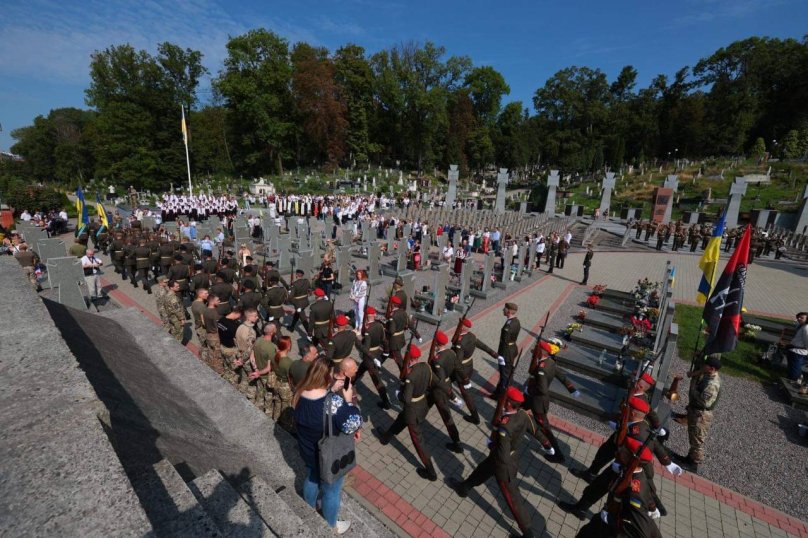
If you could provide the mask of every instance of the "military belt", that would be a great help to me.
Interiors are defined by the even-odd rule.
[[[510,342],[508,343],[507,344],[507,345],[516,346],[516,342]]]
[[[330,320],[326,320],[322,321],[314,321],[315,325],[322,325],[330,322]]]
[[[461,364],[466,364],[472,362],[472,358],[470,356],[469,358],[462,361],[461,360]]]
[[[424,399],[426,395],[427,394],[422,394],[422,395],[415,397],[414,396],[411,400],[412,403],[418,402]]]
[[[374,346],[376,347],[372,347],[368,348],[368,351],[375,351],[381,349],[381,346]]]
[[[138,261],[147,261],[150,259],[148,258],[141,258],[139,257],[135,259]]]
[[[309,296],[306,295],[302,296],[296,296],[292,298],[295,299],[297,300],[300,299],[304,299],[308,297]]]
[[[401,331],[396,332],[391,336],[398,336],[404,334],[405,331],[403,330]]]

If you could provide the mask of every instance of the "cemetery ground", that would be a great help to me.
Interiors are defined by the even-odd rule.
[[[808,536],[804,455],[805,440],[797,436],[792,411],[777,392],[745,378],[725,375],[723,393],[707,445],[708,458],[697,476],[688,473],[676,479],[657,466],[655,481],[660,496],[670,515],[659,520],[663,536]],[[440,478],[435,482],[425,482],[414,473],[418,462],[406,431],[387,446],[381,446],[371,429],[389,426],[400,408],[397,403],[391,412],[377,408],[375,391],[367,378],[357,386],[367,423],[359,449],[359,466],[346,485],[346,491],[402,536],[505,536],[517,528],[493,480],[477,488],[465,499],[458,498],[445,483],[447,476],[466,476],[485,456],[494,402],[483,395],[497,379],[495,359],[475,353],[475,400],[484,422],[476,427],[463,420],[457,411],[452,411],[465,451],[457,456],[443,447],[449,439],[436,409],[431,410],[423,432]],[[586,484],[569,473],[569,466],[588,464],[609,429],[602,423],[553,403],[549,411],[567,462],[561,465],[546,463],[533,440],[525,444],[520,455],[520,488],[537,535],[572,537],[583,522],[557,508],[556,501],[578,499]],[[478,299],[470,313],[475,333],[489,345],[496,345],[502,321],[501,308],[505,301],[517,302],[524,330],[518,345],[529,350],[548,312],[552,315],[545,336],[562,329],[580,309],[589,289],[579,285],[583,254],[571,253],[564,268],[549,275],[541,270],[488,300]],[[670,259],[677,268],[674,296],[677,303],[692,303],[700,276],[697,255],[641,252],[596,252],[589,284],[606,284],[611,288],[630,291],[638,279],[662,280],[665,262]],[[793,264],[755,263],[749,269],[745,304],[751,312],[786,318],[804,308],[802,295],[792,292],[804,286],[806,271]],[[122,307],[135,307],[156,323],[157,315],[153,297],[121,280],[106,258],[104,285],[112,300]],[[669,449],[687,452],[686,428],[673,424]],[[391,279],[387,277],[372,289],[371,306],[384,306]],[[398,371],[389,360],[382,375],[391,396],[397,384]],[[416,272],[415,289],[433,283],[431,271]],[[423,351],[427,350],[435,328],[422,322],[419,326],[424,338]],[[514,379],[520,385],[525,382],[526,355]],[[336,309],[348,309],[347,291],[336,298]],[[294,341],[294,357],[303,339],[299,330]],[[671,371],[686,371],[688,363],[681,360]],[[686,403],[687,382],[679,388]],[[353,258],[358,268],[367,261]],[[454,321],[441,329],[453,331]]]

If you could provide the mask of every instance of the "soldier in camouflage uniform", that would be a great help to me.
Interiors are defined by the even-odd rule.
[[[713,411],[718,402],[721,386],[721,380],[718,372],[721,366],[720,357],[717,353],[707,357],[702,366],[688,373],[688,377],[692,378],[690,385],[686,419],[687,423],[690,448],[688,455],[684,458],[673,456],[693,472],[697,472],[698,464],[704,460],[704,446],[708,432],[713,420]]]
[[[256,324],[259,318],[257,309],[253,308],[246,308],[243,313],[243,320],[236,332],[236,339],[237,355],[231,363],[236,377],[236,383],[239,391],[246,395],[251,400],[254,398],[255,386],[250,384],[250,375],[253,369],[253,364],[250,360],[258,334],[256,330]]]
[[[205,324],[203,316],[207,306],[206,302],[209,295],[208,289],[204,288],[198,288],[195,293],[195,298],[190,307],[192,321],[195,333],[200,343],[200,356],[205,361],[207,354],[207,348]]]
[[[181,343],[183,339],[183,329],[185,321],[185,310],[179,298],[180,288],[179,282],[173,281],[169,284],[169,291],[164,300],[164,308],[166,316],[168,332]]]
[[[161,275],[157,279],[157,286],[154,291],[155,302],[158,313],[164,329],[168,330],[167,321],[167,317],[165,311],[165,300],[169,290],[167,285],[168,281],[167,277]]]
[[[283,427],[289,431],[293,430],[292,409],[292,401],[293,393],[289,384],[288,377],[289,369],[293,362],[289,355],[292,345],[291,337],[284,336],[279,339],[276,357],[270,363],[275,374],[274,379],[274,384],[272,388],[271,417]]]

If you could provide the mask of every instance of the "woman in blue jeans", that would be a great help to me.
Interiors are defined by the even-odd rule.
[[[337,520],[340,507],[340,499],[343,477],[330,484],[321,482],[320,477],[318,441],[324,436],[324,418],[325,405],[330,405],[333,419],[333,430],[341,435],[353,435],[356,441],[360,441],[362,420],[359,409],[351,403],[353,399],[353,386],[344,387],[343,379],[336,381],[332,375],[330,362],[321,357],[312,364],[303,380],[297,388],[293,398],[294,416],[300,451],[308,473],[303,486],[303,497],[309,505],[316,508],[317,499],[322,495],[322,515],[337,534],[343,534],[350,526],[350,522]],[[328,390],[341,391],[342,397]]]

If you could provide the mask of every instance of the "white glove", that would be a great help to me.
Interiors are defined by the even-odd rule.
[[[422,337],[418,337],[418,342],[421,344],[423,344],[423,339]]]
[[[683,474],[683,470],[680,466],[675,463],[671,462],[671,463],[665,466],[665,467],[671,474],[675,476],[679,476]]]
[[[504,357],[500,356],[498,356],[497,359],[497,361],[500,366],[504,366],[506,365],[506,361]]]
[[[612,471],[619,474],[621,469],[621,467],[619,463],[615,461],[611,464],[611,467]]]
[[[654,511],[650,511],[648,512],[648,516],[652,519],[659,519],[661,518],[661,514],[658,508],[657,507]]]
[[[472,388],[472,383],[470,382],[464,385],[463,386],[464,389],[469,390]]]
[[[571,395],[572,397],[577,399],[578,398],[582,395],[581,394],[579,390],[575,390],[575,391],[571,393]]]
[[[555,454],[555,452],[554,447],[545,448],[546,447],[541,447],[545,454],[549,456],[554,456]]]
[[[401,401],[400,397],[401,393],[401,391],[400,389],[396,389],[395,393],[396,397],[397,400]]]
[[[296,312],[299,313],[303,311],[303,309],[301,308],[297,308]]]
[[[608,513],[606,510],[602,510],[600,513],[600,517],[603,522],[603,523],[608,525]]]
[[[664,427],[659,427],[657,435],[660,437],[664,437],[667,433],[667,432]]]
[[[269,319],[267,320],[271,322],[275,320],[274,316],[270,316],[267,318]]]
[[[377,368],[381,368],[382,367],[382,363],[380,362],[378,358],[374,358],[373,361],[373,362]]]
[[[455,397],[455,398],[451,400],[451,404],[458,408],[458,409],[462,409],[464,406],[464,401],[459,398]]]
[[[617,422],[613,421],[608,421],[608,425],[611,429],[616,430],[618,426]]]

